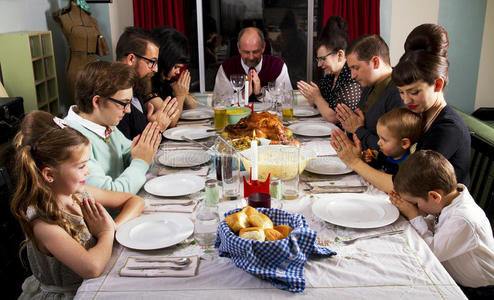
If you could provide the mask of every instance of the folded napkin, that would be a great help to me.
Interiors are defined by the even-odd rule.
[[[289,213],[279,209],[272,209],[260,208],[259,211],[265,214],[277,225],[290,225],[293,229],[286,239],[270,242],[264,242],[243,239],[235,235],[229,228],[225,221],[221,222],[217,231],[215,247],[219,249],[219,256],[232,258],[233,264],[251,274],[270,281],[272,285],[280,289],[286,290],[299,293],[303,292],[305,288],[305,280],[303,276],[303,269],[309,255],[313,254],[331,256],[337,253],[325,247],[319,246],[316,239],[317,235],[315,231],[310,229],[303,215]],[[226,213],[225,216],[238,212],[240,208]]]
[[[124,266],[120,269],[119,274],[120,276],[131,277],[189,277],[196,276],[197,274],[199,263],[199,256],[192,256],[188,257],[191,261],[191,263],[182,269],[178,270],[167,268],[165,267],[180,267],[182,266],[169,262],[154,262],[161,259],[178,259],[181,257],[135,257],[129,256]],[[137,258],[141,259],[145,258],[146,259],[153,260],[153,262],[136,262]]]
[[[309,149],[315,151],[317,156],[322,156],[337,155],[336,151],[334,149],[331,145],[329,141],[330,140],[318,140],[314,141],[310,141],[303,144],[303,148]]]
[[[201,168],[197,170],[188,168],[180,168],[164,167],[166,166],[161,167],[159,171],[158,172],[158,176],[173,174],[177,173],[184,174],[188,174],[200,176],[207,176],[209,167],[206,165],[201,167]]]
[[[359,175],[348,175],[350,176],[345,176],[335,180],[323,180],[311,181],[307,181],[307,184],[313,187],[329,187],[333,186],[338,187],[362,186],[366,185],[365,184]]]
[[[305,183],[308,187],[306,190],[312,193],[356,193],[365,192],[368,188],[368,186],[362,178],[358,175],[349,175],[345,176],[340,176],[332,180],[324,179],[312,179],[313,181],[310,179],[306,179]]]

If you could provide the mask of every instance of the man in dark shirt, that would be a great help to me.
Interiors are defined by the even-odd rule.
[[[142,132],[148,122],[157,122],[159,127],[160,131],[164,131],[170,124],[172,119],[176,117],[178,113],[176,98],[170,99],[170,97],[162,101],[161,105],[156,109],[148,101],[159,96],[151,93],[151,78],[158,68],[157,65],[159,50],[158,44],[147,30],[135,27],[128,27],[120,37],[116,49],[117,60],[130,65],[134,67],[139,77],[139,81],[133,88],[133,96],[130,114],[126,114],[117,127],[127,138],[131,140]]]
[[[397,107],[404,106],[398,90],[391,79],[392,69],[390,65],[389,50],[384,40],[379,35],[364,35],[357,38],[348,48],[346,53],[347,63],[351,70],[352,78],[356,79],[364,89],[361,98],[358,109],[354,112],[345,104],[339,104],[336,108],[337,118],[347,133],[355,133],[362,143],[363,150],[369,148],[374,150],[378,149],[377,141],[379,140],[376,129],[377,121],[381,115]]]

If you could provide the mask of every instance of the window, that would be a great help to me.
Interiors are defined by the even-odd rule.
[[[186,34],[191,44],[191,63],[189,67],[192,77],[191,91],[212,91],[214,87],[215,76],[220,65],[225,59],[238,54],[237,45],[237,35],[241,28],[252,26],[260,28],[265,35],[266,47],[264,53],[281,57],[287,65],[292,85],[295,89],[297,80],[311,80],[313,67],[312,63],[314,39],[313,29],[317,29],[316,22],[317,1],[310,0],[184,0],[184,19],[186,26]],[[197,27],[197,22],[202,22],[202,28]],[[198,53],[199,45],[205,51]],[[200,39],[198,34],[201,29]],[[310,35],[313,39],[307,39]]]

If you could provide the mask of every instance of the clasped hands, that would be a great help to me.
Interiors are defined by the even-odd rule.
[[[176,98],[171,99],[171,97],[167,97],[159,106],[156,111],[152,103],[148,102],[147,106],[148,110],[147,115],[147,120],[151,123],[156,122],[160,131],[162,132],[166,130],[172,121],[177,115],[180,112],[177,108],[178,104]]]
[[[153,159],[159,145],[161,141],[162,135],[157,122],[149,122],[141,134],[137,135],[132,141],[130,149],[131,155],[133,159],[141,159],[150,165]]]
[[[354,133],[356,132],[358,128],[365,126],[365,117],[362,111],[358,107],[354,112],[345,104],[341,103],[336,106],[336,119],[340,122],[342,126],[347,132]]]

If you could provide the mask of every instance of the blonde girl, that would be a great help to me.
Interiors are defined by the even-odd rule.
[[[87,165],[90,155],[89,140],[82,134],[66,125],[63,120],[54,117],[47,112],[37,111],[27,114],[14,141],[17,150],[16,159],[17,187],[11,203],[11,211],[18,219],[26,237],[21,249],[27,248],[27,254],[33,275],[26,279],[23,285],[23,292],[20,299],[43,298],[69,299],[73,297],[83,279],[100,276],[110,258],[116,229],[121,224],[139,215],[144,207],[144,199],[131,194],[107,191],[90,186],[85,186],[85,180],[89,173]],[[113,221],[103,206],[121,210],[120,214]]]

